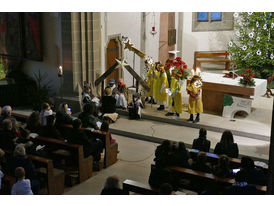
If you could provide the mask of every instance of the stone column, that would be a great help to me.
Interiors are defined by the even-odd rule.
[[[146,41],[146,12],[142,12],[141,15],[141,31],[140,35],[141,39],[140,51],[143,51],[141,52],[146,53],[146,47],[145,49]],[[140,58],[140,75],[143,79],[144,78],[146,74],[144,72],[144,68],[145,64],[144,63],[144,59]]]
[[[182,48],[183,32],[183,12],[178,12],[178,29],[177,33],[178,31],[177,36],[177,50],[180,51],[178,56],[182,57]]]
[[[72,12],[74,13],[71,13],[71,25],[72,45],[72,61],[73,81],[73,87],[74,91],[77,91],[78,89],[77,87],[78,83],[82,83],[82,69],[81,48],[81,30],[80,17],[80,13],[76,12]]]

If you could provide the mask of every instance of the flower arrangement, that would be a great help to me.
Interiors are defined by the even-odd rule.
[[[183,61],[182,60],[180,57],[178,57],[176,58],[170,62],[172,66],[174,66],[177,72],[183,73],[182,74],[181,80],[182,79],[187,79],[188,73],[186,70],[187,70],[187,66],[185,62]],[[166,65],[169,66],[171,65]]]
[[[254,74],[251,69],[246,69],[245,72],[244,71],[241,75],[242,78],[240,80],[240,84],[247,86],[255,86],[255,82],[253,78],[254,78]]]

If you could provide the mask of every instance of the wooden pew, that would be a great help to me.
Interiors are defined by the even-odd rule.
[[[210,173],[207,173],[194,170],[186,168],[175,166],[171,166],[167,168],[176,173],[178,173],[184,177],[187,178],[198,181],[198,182],[215,183],[220,183],[224,186],[228,186],[232,185],[235,181],[234,179],[230,178],[224,178],[216,176]],[[265,194],[266,192],[266,186],[264,186],[256,185],[256,189],[262,194]]]
[[[52,195],[59,195],[64,193],[64,187],[65,175],[64,171],[53,167],[53,160],[42,157],[34,155],[29,154],[28,156],[32,161],[35,166],[37,174],[42,176],[46,179],[47,189],[47,194]],[[13,153],[11,150],[3,149],[5,151],[6,155],[10,155],[10,157]],[[13,176],[13,172],[12,174],[8,174],[8,175]]]
[[[141,183],[136,181],[126,179],[123,183],[123,190],[127,192],[133,192],[144,195],[158,195],[158,190],[152,188],[150,185]]]
[[[231,60],[228,58],[229,54],[227,51],[195,51],[194,56],[194,68],[201,67],[201,63],[217,63],[224,62],[226,65],[226,70],[230,71],[229,70]],[[215,58],[217,57],[223,57],[221,58]]]
[[[110,142],[110,138],[108,133],[101,132],[99,131],[95,131],[91,132],[90,130],[83,128],[81,129],[89,135],[100,139],[101,139],[104,145],[104,150],[105,148],[104,155],[104,168],[106,168],[117,162],[118,146],[118,144],[116,143],[111,144]],[[65,138],[69,132],[70,129],[72,129],[72,125],[67,124],[65,125],[59,125],[58,128],[63,135]],[[13,111],[12,116],[13,116],[19,121],[23,122],[24,124],[27,120],[28,116],[23,114],[15,113]],[[62,131],[64,130],[69,130],[67,131]]]
[[[82,145],[73,144],[65,142],[64,141],[52,138],[40,137],[40,136],[36,138],[36,139],[39,144],[48,146],[52,151],[54,150],[58,150],[62,149],[63,150],[68,151],[68,155],[66,158],[69,162],[71,164],[76,168],[79,173],[78,179],[80,183],[86,180],[92,176],[93,164],[93,157],[91,156],[85,158],[84,156],[83,147]],[[51,157],[53,158],[57,157],[56,156],[52,154],[48,154],[53,156]]]
[[[88,136],[100,139],[103,143],[104,147],[104,168],[106,168],[118,161],[117,160],[118,148],[118,144],[116,143],[111,144],[110,139],[109,133],[99,131],[93,130],[95,131],[90,131],[90,130],[85,128],[81,128],[81,130],[85,132]],[[64,137],[66,137],[69,133],[72,128],[72,125],[65,124],[67,125],[59,125],[59,129]]]

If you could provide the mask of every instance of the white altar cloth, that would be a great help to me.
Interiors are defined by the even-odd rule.
[[[205,82],[215,83],[227,85],[228,85],[236,86],[245,87],[239,83],[241,78],[240,76],[234,79],[230,78],[222,77],[225,75],[223,74],[218,74],[214,73],[202,72],[201,75],[202,81]],[[266,79],[262,79],[254,78],[255,82],[255,86],[249,88],[254,88],[254,99],[259,97],[265,94],[267,86],[267,81]]]

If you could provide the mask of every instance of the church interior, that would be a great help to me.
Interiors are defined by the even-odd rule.
[[[274,65],[274,23],[273,12],[153,12],[149,12],[0,12],[0,195],[135,195],[274,195],[274,142],[273,127]]]

